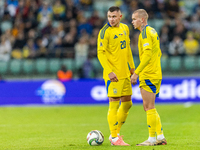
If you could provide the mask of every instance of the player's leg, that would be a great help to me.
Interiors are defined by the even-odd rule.
[[[158,143],[156,141],[156,133],[158,132],[160,133],[160,137],[162,137],[161,126],[160,118],[155,108],[155,103],[156,93],[158,93],[160,88],[161,80],[151,80],[153,81],[147,80],[149,81],[141,82],[140,85],[140,89],[143,100],[143,105],[145,112],[146,110],[147,118],[147,123],[149,131],[149,136],[148,140],[142,143],[138,144],[138,146],[149,145],[158,145]]]
[[[122,83],[123,87],[121,93],[122,97],[121,95],[121,104],[118,110],[117,116],[118,122],[118,130],[117,128],[118,137],[123,141],[122,135],[121,137],[120,134],[120,130],[122,126],[125,122],[129,112],[130,107],[131,109],[132,103],[131,99],[132,91],[132,86],[130,80],[130,78],[126,78],[128,79],[123,79],[123,85]],[[128,145],[128,144],[124,142],[124,143]]]
[[[107,117],[109,127],[110,131],[111,134],[109,138],[109,139],[111,143],[113,138],[114,141],[115,138],[115,141],[118,137],[117,132],[118,121],[117,120],[117,113],[119,106],[120,99],[121,95],[120,96],[119,91],[122,90],[117,88],[120,87],[120,86],[117,87],[118,83],[119,85],[119,81],[117,82],[112,82],[109,80],[105,80],[105,83],[107,91],[107,95],[109,98],[109,107]]]
[[[110,130],[111,136],[113,138],[118,137],[117,132],[118,124],[117,117],[117,113],[119,106],[119,102],[120,98],[119,97],[115,98],[113,97],[109,97],[109,107],[107,117],[108,122]]]
[[[163,131],[163,130],[160,117],[157,111],[156,112],[157,117],[156,124],[156,131],[157,137],[156,144],[159,145],[166,145],[167,143],[167,142],[164,136]],[[157,80],[156,83],[157,87],[156,88],[156,97],[160,96],[159,95],[159,92],[161,84],[161,80]],[[153,80],[152,82],[154,82]]]
[[[160,117],[157,111],[156,112],[157,120],[156,121],[157,127],[156,125],[156,130],[157,136],[162,135],[163,135],[163,131],[161,123]]]
[[[138,146],[142,146],[144,145],[148,146],[149,144],[149,146],[156,145],[156,126],[157,116],[155,106],[155,93],[152,93],[147,91],[142,88],[140,88],[141,93],[143,101],[143,105],[145,112],[146,110],[147,119],[147,123],[149,132],[149,136],[148,140],[142,143],[138,144]]]
[[[121,104],[118,110],[117,116],[118,122],[118,127],[117,132],[119,135],[120,131],[120,130],[122,126],[125,122],[129,112],[129,110],[131,107],[132,106],[131,95],[129,96],[125,96],[121,97]]]
[[[139,84],[141,95],[142,95],[143,103],[143,107],[146,112],[147,118],[147,123],[149,132],[149,136],[148,140],[147,140],[142,143],[136,145],[139,146],[149,146],[156,145],[156,113],[155,106],[156,86],[153,84],[152,84],[150,80],[142,80],[144,81],[140,81],[140,86]]]
[[[109,127],[110,128],[111,136],[110,135],[109,139],[111,143],[111,145],[129,146],[129,144],[125,143],[123,140],[117,133],[118,124],[117,113],[119,106],[119,100],[121,99],[113,97],[109,97],[109,104],[108,117],[107,115]]]
[[[117,114],[119,106],[119,102],[121,97],[121,93],[124,81],[122,80],[117,81],[119,82],[111,82],[107,87],[108,94],[109,100],[109,107],[108,114],[107,119],[108,117],[108,122],[111,134],[111,137],[110,135],[109,139],[112,145],[127,145],[125,146],[129,145],[125,143],[124,142],[121,138],[120,139],[117,133],[118,123]]]
[[[130,78],[125,78],[127,79],[124,79],[123,87],[122,89],[121,104],[119,108],[117,116],[118,116],[118,135],[120,132],[121,126],[124,124],[128,115],[129,109],[131,108],[132,104],[131,98],[132,92],[132,87],[131,83]]]
[[[160,117],[157,111],[155,112],[157,112],[156,116],[157,114],[156,128],[157,137],[156,144],[159,145],[166,145],[167,143],[167,142],[164,136],[162,127]]]

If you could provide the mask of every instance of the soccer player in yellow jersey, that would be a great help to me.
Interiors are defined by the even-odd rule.
[[[97,47],[98,54],[98,58],[104,70],[103,73],[103,78],[104,78],[107,91],[107,95],[109,98],[109,108],[107,117],[111,135],[110,135],[109,139],[112,145],[122,145],[127,146],[130,144],[125,143],[120,135],[119,135],[121,127],[126,120],[129,110],[132,105],[131,97],[132,93],[132,88],[130,79],[130,75],[134,73],[135,67],[133,60],[132,53],[130,47],[129,29],[128,26],[120,22],[122,15],[119,7],[113,6],[108,9],[107,15],[108,21],[100,31],[98,37],[98,49]],[[120,103],[121,100],[121,105]]]
[[[160,47],[160,43],[158,35],[154,28],[151,27],[147,25],[148,16],[147,12],[143,9],[139,9],[135,11],[134,11],[132,15],[132,23],[135,29],[136,29],[140,30],[139,41],[138,39],[138,44],[140,63],[134,73],[131,77],[131,82],[134,86],[137,82],[138,75],[139,77],[139,84],[141,95],[142,95],[144,111],[145,109],[147,116],[147,123],[149,131],[149,136],[148,140],[147,140],[142,143],[136,145],[139,146],[144,146],[163,145],[167,144],[165,137],[164,137],[161,123],[159,115],[155,107],[155,99],[159,94],[160,84],[161,86],[162,75],[160,59],[162,54],[161,51]],[[157,138],[156,140],[156,136],[157,134]]]

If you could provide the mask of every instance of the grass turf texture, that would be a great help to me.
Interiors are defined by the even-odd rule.
[[[121,134],[124,135],[124,141],[130,144],[130,147],[121,147],[111,146],[108,138],[110,133],[109,132],[107,121],[107,111],[108,107],[107,105],[95,106],[72,106],[38,107],[0,107],[0,149],[3,150],[97,150],[138,150],[200,150],[200,115],[199,117],[200,104],[195,104],[190,107],[185,108],[183,104],[177,104],[171,105],[165,104],[167,105],[156,105],[157,110],[160,114],[165,136],[169,145],[161,146],[139,147],[134,146],[138,143],[142,142],[148,138],[148,131],[146,123],[146,115],[143,109],[142,105],[133,105],[126,122],[121,130]],[[89,132],[95,129],[101,130],[105,137],[103,145],[99,146],[90,146],[87,144],[86,137]]]

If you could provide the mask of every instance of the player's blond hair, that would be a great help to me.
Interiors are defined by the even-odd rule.
[[[138,13],[138,17],[141,18],[145,18],[143,19],[148,20],[148,13],[143,9],[139,9],[135,11],[134,10],[133,14]]]

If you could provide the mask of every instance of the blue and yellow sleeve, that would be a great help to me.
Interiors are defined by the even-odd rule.
[[[106,54],[106,50],[108,46],[108,39],[107,35],[106,30],[108,27],[106,24],[100,31],[98,37],[97,52],[97,56],[103,68],[106,72],[111,73],[112,71],[113,70],[109,67],[107,58],[105,52]]]
[[[152,41],[150,33],[146,30],[146,28],[141,32],[142,36],[141,38],[143,50],[142,60],[141,58],[140,63],[139,65],[135,71],[135,72],[138,76],[140,72],[146,67],[150,60],[152,56]]]

